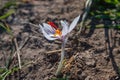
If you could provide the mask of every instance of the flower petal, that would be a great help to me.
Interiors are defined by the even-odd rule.
[[[69,26],[68,22],[65,20],[64,19],[64,24],[65,22],[67,26],[68,25]]]
[[[47,33],[51,33],[54,34],[55,33],[55,29],[50,26],[49,24],[43,23],[44,29]]]
[[[65,36],[68,32],[68,23],[65,21],[61,21],[63,20],[60,21],[63,28],[62,31],[62,36]]]
[[[77,16],[70,25],[68,33],[69,32],[71,32],[75,27],[79,20],[80,16],[79,14],[78,18]]]
[[[49,35],[51,34],[49,34],[44,30],[43,26],[42,26],[39,24],[41,30],[46,39],[50,40],[54,40],[58,38],[54,38]]]

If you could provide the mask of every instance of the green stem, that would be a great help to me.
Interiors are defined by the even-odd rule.
[[[106,25],[102,24],[98,24],[94,26],[94,28],[98,29],[101,28],[111,28],[120,29],[120,25],[119,24],[114,26],[112,25]],[[85,27],[88,29],[92,28],[92,26],[89,25]]]
[[[56,72],[56,76],[59,75],[63,66],[64,55],[65,51],[65,43],[67,42],[63,41],[62,45],[61,58]]]

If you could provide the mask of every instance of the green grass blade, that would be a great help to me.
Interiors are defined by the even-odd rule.
[[[12,14],[16,12],[14,11],[16,10],[12,9],[10,10],[5,14],[1,16],[0,15],[0,20],[4,19],[8,17]]]

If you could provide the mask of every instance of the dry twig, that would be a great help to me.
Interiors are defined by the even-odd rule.
[[[17,53],[18,61],[20,70],[21,68],[21,62],[20,55],[20,51],[24,46],[29,39],[31,37],[27,37],[29,38],[26,38],[22,45],[19,47],[18,48],[18,44],[16,38],[14,38],[14,41],[13,39],[16,49],[15,53],[13,55],[14,58]]]
[[[18,44],[16,38],[14,38],[14,41],[16,49],[16,53],[18,58],[19,67],[21,70],[21,64],[20,53],[20,49],[18,48]]]
[[[45,52],[48,54],[56,53],[57,52],[61,52],[62,49],[58,49],[60,50],[56,50]],[[73,48],[65,48],[65,50],[71,50]]]
[[[28,38],[26,38],[22,45],[19,47],[17,48],[20,50],[23,48],[26,43],[30,38],[29,36]],[[17,52],[15,51],[14,56],[13,54],[13,58],[15,56]]]

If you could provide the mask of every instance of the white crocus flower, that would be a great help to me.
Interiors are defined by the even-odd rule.
[[[69,26],[68,22],[62,20],[60,21],[62,26],[62,31],[52,22],[48,22],[48,25],[47,23],[43,23],[43,25],[39,25],[42,32],[46,39],[51,40],[59,39],[64,41],[67,36],[75,27],[79,20],[80,16],[79,14],[79,16],[75,18],[71,24]]]
[[[68,22],[64,21],[61,20],[62,30],[62,31],[52,22],[48,22],[48,25],[47,23],[43,23],[43,25],[39,25],[42,32],[46,39],[51,40],[59,39],[62,40],[62,46],[61,57],[56,73],[56,75],[59,75],[61,71],[63,64],[64,57],[65,47],[65,43],[66,43],[70,32],[74,29],[78,22],[80,17],[80,14],[79,16],[75,18],[71,24],[69,26]]]

